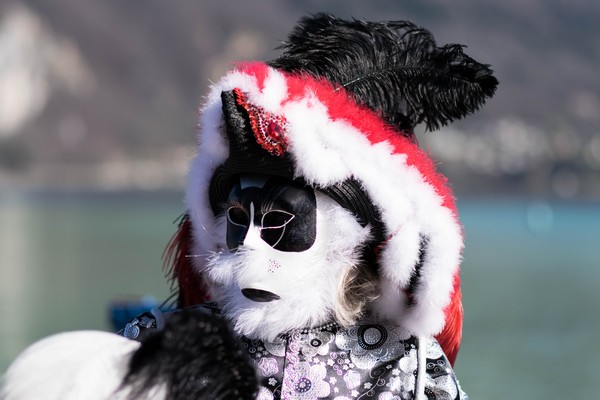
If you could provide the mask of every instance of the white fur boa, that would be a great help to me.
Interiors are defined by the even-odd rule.
[[[111,333],[99,331],[75,331],[52,335],[31,345],[13,362],[3,377],[0,392],[0,398],[4,400],[29,400],[33,399],[56,400],[105,400],[109,399],[120,400],[129,399],[129,390],[120,390],[127,371],[129,361],[133,353],[140,347],[140,343]],[[163,390],[155,390],[148,395],[148,400],[161,400],[165,398]]]

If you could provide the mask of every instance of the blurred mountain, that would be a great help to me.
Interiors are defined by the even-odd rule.
[[[0,4],[0,182],[33,185],[140,187],[181,186],[194,143],[197,108],[210,83],[230,67],[230,61],[245,59],[271,59],[298,17],[325,10],[339,16],[376,20],[409,19],[431,30],[440,44],[461,43],[468,45],[467,53],[476,59],[492,65],[501,83],[497,94],[478,114],[441,132],[420,134],[423,145],[430,149],[459,192],[471,194],[508,193],[514,194],[600,197],[600,80],[597,75],[600,64],[600,3],[592,0],[505,0],[501,2],[418,0],[353,2],[337,0],[236,1],[180,0],[176,2],[158,1],[7,0]]]

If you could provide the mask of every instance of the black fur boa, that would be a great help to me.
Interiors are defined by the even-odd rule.
[[[258,385],[255,371],[247,357],[246,353],[242,351],[240,341],[234,337],[228,323],[221,317],[212,313],[193,310],[184,310],[170,314],[166,321],[165,328],[148,337],[142,341],[141,346],[132,356],[123,386],[131,388],[132,398],[144,398],[152,388],[162,384],[166,386],[166,398],[173,400],[195,399],[218,400],[247,400],[255,398]]]
[[[346,21],[327,14],[318,14],[302,19],[281,47],[284,51],[282,55],[268,64],[285,72],[304,73],[323,78],[345,89],[354,96],[356,101],[380,113],[386,121],[408,135],[415,125],[424,122],[429,130],[434,130],[477,110],[494,93],[498,83],[488,65],[481,64],[464,54],[462,45],[452,44],[438,47],[430,32],[407,21],[371,22],[356,20]]]

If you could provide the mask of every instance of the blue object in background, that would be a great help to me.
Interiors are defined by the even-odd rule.
[[[122,300],[118,300],[111,303],[109,307],[110,321],[114,330],[115,331],[119,331],[124,328],[127,323],[137,316],[150,310],[159,307],[159,302],[154,296],[144,296],[140,299]]]

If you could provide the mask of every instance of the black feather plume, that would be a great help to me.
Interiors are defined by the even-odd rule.
[[[438,47],[430,32],[407,21],[373,22],[341,20],[326,13],[302,19],[281,47],[283,54],[268,65],[290,73],[305,73],[324,78],[338,86],[344,87],[358,102],[380,113],[385,120],[400,130],[411,129],[417,124],[424,122],[429,130],[434,130],[477,110],[495,91],[498,82],[488,65],[478,63],[463,52],[463,46],[454,44]]]
[[[177,400],[195,399],[200,400],[253,400],[257,392],[258,384],[256,373],[239,339],[235,337],[227,322],[221,317],[208,311],[198,311],[193,308],[168,314],[164,330],[158,330],[142,340],[140,348],[135,352],[130,360],[128,372],[122,386],[131,388],[132,395],[128,398],[136,399],[147,398],[152,389],[164,385],[168,399]]]

